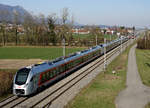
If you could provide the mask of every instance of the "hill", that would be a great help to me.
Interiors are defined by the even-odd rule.
[[[2,21],[13,22],[14,20],[14,13],[17,13],[19,16],[19,21],[23,22],[21,21],[23,21],[23,17],[26,15],[30,15],[28,11],[27,11],[23,8],[20,6],[12,6],[1,4],[0,5],[0,23]]]

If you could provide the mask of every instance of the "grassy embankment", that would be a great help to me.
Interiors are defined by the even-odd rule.
[[[138,70],[140,74],[143,84],[148,85],[146,86],[150,86],[150,50],[143,50],[137,49],[136,52],[136,56],[137,60]],[[150,103],[146,105],[146,108],[150,108]]]
[[[36,48],[32,47],[1,47],[0,50],[0,59],[43,59],[43,60],[47,59],[51,60],[49,59],[55,59],[53,58],[59,57],[63,55],[63,49],[59,47],[57,48],[42,48],[34,47]],[[68,55],[70,53],[76,52],[82,50],[86,48],[66,48],[66,55]]]
[[[146,86],[150,86],[150,50],[144,50],[136,49],[136,58],[137,60],[138,70],[140,74],[141,78],[143,82],[143,84],[148,85]]]
[[[125,82],[126,80],[127,63],[128,59],[128,53],[131,46],[128,48],[119,56],[108,66],[106,72],[103,72],[98,75],[87,87],[83,88],[83,89],[75,98],[75,99],[70,102],[66,107],[67,108],[115,108],[115,99],[119,92],[125,88],[126,86]],[[114,70],[116,71],[116,74],[112,74],[113,69]]]

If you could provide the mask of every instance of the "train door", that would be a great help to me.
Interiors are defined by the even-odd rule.
[[[33,76],[33,87],[34,91],[36,91],[38,87],[38,75],[34,75],[36,76]]]
[[[33,76],[30,81],[31,85],[31,92],[35,92],[37,87],[36,85],[38,84],[36,84],[37,82],[36,78],[37,80],[36,76]]]

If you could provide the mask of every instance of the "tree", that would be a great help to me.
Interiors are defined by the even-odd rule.
[[[68,37],[68,45],[72,45],[72,42],[74,38],[73,37],[72,28],[73,30],[74,24],[74,15],[72,13],[71,20],[71,21],[68,26],[69,26]]]
[[[57,39],[55,31],[55,24],[57,17],[56,19],[56,14],[53,14],[49,15],[47,19],[48,19],[48,26],[49,30],[48,34],[50,37],[50,39],[54,46],[55,44],[56,46]]]
[[[8,18],[9,14],[8,16],[9,12],[6,10],[0,10],[0,17],[1,23],[1,27],[2,37],[4,47],[7,41],[6,36],[6,27],[8,20]]]
[[[100,28],[96,26],[92,26],[91,29],[91,34],[96,37],[93,38],[95,38],[94,41],[95,39],[95,44],[96,46],[99,42],[99,37],[102,35],[101,32]]]
[[[68,19],[69,14],[68,9],[69,8],[63,8],[62,13],[62,30],[61,28],[62,32],[61,30],[62,34],[61,37],[62,39],[66,39],[68,37],[66,37],[68,30],[68,26],[67,28],[66,22]]]
[[[40,26],[40,34],[39,32],[41,39],[42,37],[42,41],[43,45],[48,45],[49,40],[47,35],[47,31],[48,29],[46,25],[46,19],[44,15],[45,14],[39,14]]]
[[[14,19],[14,24],[15,28],[14,26],[15,30],[15,42],[17,46],[18,43],[18,30],[19,18],[20,17],[19,13],[15,10],[13,11]]]
[[[36,44],[36,41],[38,44],[38,41],[36,39],[36,35],[40,35],[41,32],[38,32],[38,29],[40,24],[37,23],[38,18],[37,20],[36,18],[32,13],[32,17],[30,14],[26,14],[24,17],[24,22],[23,26],[24,24],[25,34],[25,42],[32,45],[32,44]],[[42,40],[40,39],[39,39],[40,41]]]
[[[68,8],[63,8],[62,13],[62,21],[63,25],[65,25],[69,15]]]

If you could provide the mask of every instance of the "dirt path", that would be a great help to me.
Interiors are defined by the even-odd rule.
[[[36,63],[45,61],[47,60],[35,59],[27,59],[29,60],[21,59],[3,59],[5,60],[0,60],[0,69],[18,69],[22,67],[28,66],[32,64],[36,64]]]
[[[117,98],[116,99],[116,108],[144,108],[145,105],[149,102],[150,102],[150,88],[142,84],[142,82],[140,76],[138,72],[136,61],[136,57],[135,52],[136,45],[132,47],[129,53],[128,62],[127,81],[126,79],[127,88],[121,92],[119,94]]]

